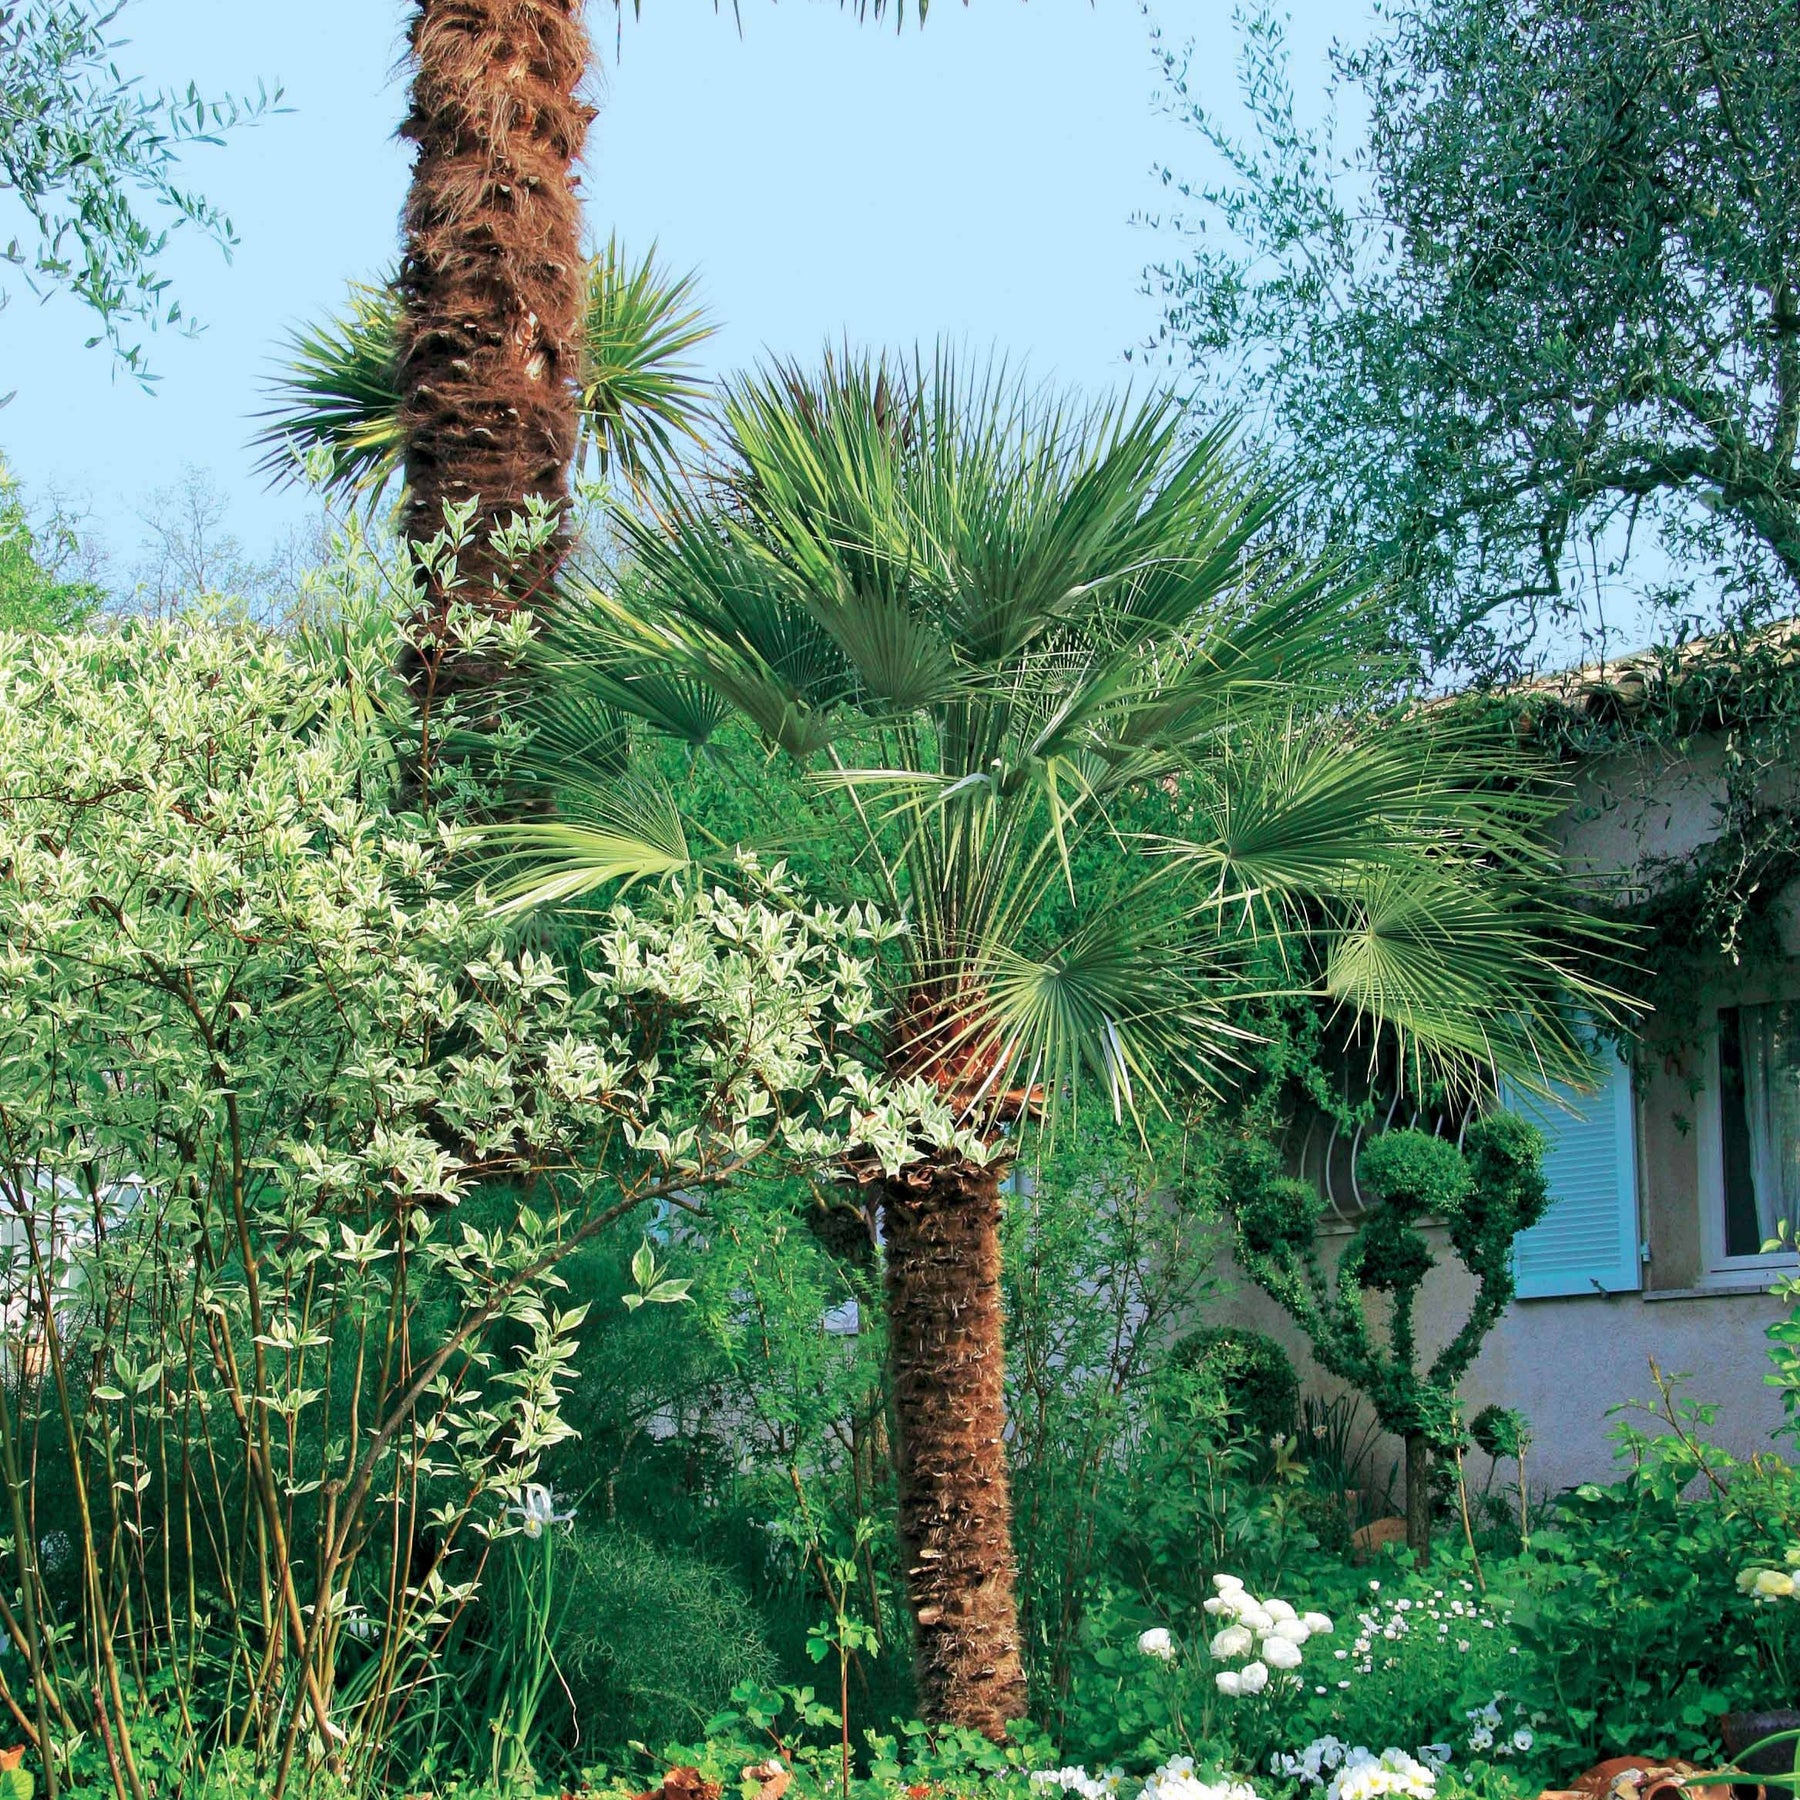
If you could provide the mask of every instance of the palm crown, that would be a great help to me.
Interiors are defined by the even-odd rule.
[[[508,843],[530,865],[515,898],[568,897],[622,877],[677,868],[691,857],[678,810],[649,777],[619,773],[628,720],[707,750],[733,720],[806,770],[814,794],[849,833],[866,881],[912,925],[888,1058],[991,1116],[1040,1095],[1052,1103],[1097,1078],[1122,1109],[1178,1078],[1210,1079],[1233,1058],[1225,1002],[1252,984],[1251,964],[1393,1028],[1413,1055],[1540,1079],[1579,1076],[1586,1061],[1564,1018],[1570,996],[1603,1013],[1611,1000],[1577,970],[1581,915],[1561,902],[1538,828],[1551,800],[1434,709],[1381,702],[1378,609],[1337,567],[1286,555],[1273,528],[1280,496],[1236,469],[1220,433],[1185,446],[1170,405],[1087,409],[943,358],[906,365],[836,358],[815,378],[783,366],[728,386],[721,401],[723,453],[702,481],[660,483],[649,511],[622,515],[624,578],[563,607],[543,643],[537,761],[560,794],[560,817],[513,828]]]
[[[651,252],[634,261],[612,240],[587,263],[578,384],[577,465],[637,486],[685,440],[692,443],[706,391],[688,358],[716,329],[698,299],[694,275],[672,276]],[[373,500],[390,490],[400,472],[406,446],[397,362],[401,337],[401,301],[392,280],[377,285],[353,284],[342,313],[294,331],[256,438],[262,472],[281,480],[298,469],[297,455],[323,452],[323,484],[329,492]]]

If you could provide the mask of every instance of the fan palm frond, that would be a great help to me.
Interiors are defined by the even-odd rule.
[[[1527,1077],[1572,1070],[1567,1003],[1615,1017],[1621,1004],[1582,960],[1597,941],[1559,885],[1542,827],[1558,796],[1510,745],[1463,738],[1408,700],[1384,654],[1381,598],[1355,570],[1293,554],[1278,531],[1284,497],[1237,464],[1224,428],[1190,444],[1168,402],[1083,408],[991,365],[969,368],[942,354],[899,360],[839,353],[814,372],[780,363],[724,386],[718,481],[698,490],[655,475],[651,507],[620,515],[629,579],[552,620],[542,654],[642,726],[697,742],[729,716],[805,769],[846,833],[846,855],[910,920],[895,1054],[972,1107],[1020,1086],[1057,1097],[1098,1079],[1120,1109],[1133,1109],[1174,1081],[1225,1080],[1235,1054],[1225,1012],[1251,953],[1289,985],[1390,1028],[1417,1057]],[[560,805],[575,819],[582,788],[564,783]]]
[[[635,486],[676,454],[682,440],[699,444],[707,387],[689,358],[718,328],[698,301],[696,275],[671,275],[654,250],[634,261],[611,239],[589,265],[580,375],[577,461]],[[260,452],[257,468],[273,480],[292,480],[323,467],[322,484],[332,495],[373,501],[390,490],[403,471],[404,440],[396,362],[401,346],[402,311],[393,279],[378,284],[353,284],[342,312],[291,333],[253,444]]]
[[[320,458],[325,472],[321,484],[327,493],[343,498],[380,493],[398,474],[404,449],[395,366],[402,319],[393,277],[376,284],[352,283],[343,312],[289,333],[283,372],[271,388],[273,403],[260,415],[268,421],[251,441],[261,452],[255,467],[272,480],[293,480],[300,474],[303,459]]]
[[[591,458],[601,476],[617,475],[634,487],[641,486],[653,468],[673,458],[681,441],[703,442],[698,422],[709,391],[690,359],[692,353],[716,333],[717,326],[699,301],[697,275],[672,276],[659,264],[654,244],[640,261],[629,261],[614,238],[590,263],[579,384],[580,430],[577,453],[578,468]]]

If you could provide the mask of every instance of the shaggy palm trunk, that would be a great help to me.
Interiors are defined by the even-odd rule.
[[[928,1721],[966,1726],[997,1739],[1026,1709],[1012,1553],[1010,1492],[1004,1441],[1005,1412],[999,1180],[996,1171],[957,1161],[929,1161],[885,1189],[883,1215],[894,1416],[899,1468],[899,1522],[914,1629],[914,1660],[920,1712]]]
[[[1411,1432],[1404,1439],[1405,1470],[1406,1540],[1420,1566],[1424,1567],[1429,1555],[1430,1511],[1429,1471],[1430,1453],[1428,1440],[1422,1432]]]
[[[577,420],[576,385],[584,288],[580,209],[574,170],[594,111],[577,97],[589,61],[580,0],[419,0],[408,40],[414,69],[410,113],[401,130],[418,148],[406,207],[399,373],[408,499],[404,529],[413,543],[429,542],[444,526],[446,504],[475,502],[474,539],[457,572],[463,598],[504,612],[529,602],[549,585],[566,547],[562,532],[525,568],[503,566],[486,539],[536,495],[559,509],[566,502]],[[449,584],[438,583],[426,606],[441,616]]]

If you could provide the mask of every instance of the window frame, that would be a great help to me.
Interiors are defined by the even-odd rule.
[[[1731,1256],[1725,1250],[1724,1124],[1722,1116],[1721,1013],[1729,1008],[1740,1011],[1746,1005],[1798,1003],[1800,996],[1779,995],[1766,1000],[1740,1001],[1709,1000],[1703,1052],[1703,1085],[1696,1109],[1697,1200],[1700,1208],[1701,1287],[1722,1291],[1766,1288],[1773,1277],[1800,1269],[1800,1253],[1788,1251]]]

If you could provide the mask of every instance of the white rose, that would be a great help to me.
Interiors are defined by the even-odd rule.
[[[1214,1636],[1209,1647],[1211,1656],[1218,1660],[1229,1660],[1249,1653],[1255,1641],[1251,1632],[1241,1625],[1234,1624],[1223,1629]]]
[[[1243,1694],[1252,1695],[1261,1691],[1266,1687],[1269,1679],[1269,1670],[1263,1661],[1253,1661],[1238,1672]]]
[[[1277,1638],[1286,1640],[1296,1645],[1304,1643],[1311,1634],[1309,1626],[1300,1618],[1277,1619],[1273,1629],[1272,1635]]]
[[[1291,1604],[1280,1598],[1270,1598],[1261,1603],[1272,1619],[1279,1621],[1291,1620],[1297,1616],[1296,1611]]]
[[[1215,1677],[1215,1684],[1220,1693],[1229,1697],[1237,1697],[1243,1693],[1242,1677],[1238,1671],[1230,1670],[1220,1670]]]
[[[1752,1591],[1758,1596],[1765,1598],[1781,1598],[1792,1597],[1795,1592],[1794,1577],[1784,1571],[1765,1569],[1757,1571]]]
[[[1317,1611],[1310,1611],[1301,1616],[1310,1634],[1318,1635],[1331,1634],[1334,1629],[1333,1622],[1329,1616]]]
[[[1229,1574],[1219,1573],[1212,1578],[1212,1585],[1219,1594],[1241,1593],[1245,1586],[1243,1579]]]
[[[1285,1637],[1271,1634],[1263,1639],[1261,1649],[1262,1658],[1272,1668],[1285,1671],[1299,1667],[1302,1661],[1302,1654],[1298,1645]]]
[[[1170,1633],[1167,1629],[1158,1627],[1145,1630],[1137,1640],[1137,1647],[1144,1655],[1154,1657],[1165,1662],[1172,1662],[1175,1652]]]
[[[1251,1601],[1239,1607],[1237,1614],[1239,1621],[1252,1630],[1260,1633],[1270,1630],[1275,1622],[1272,1616],[1261,1604]]]

